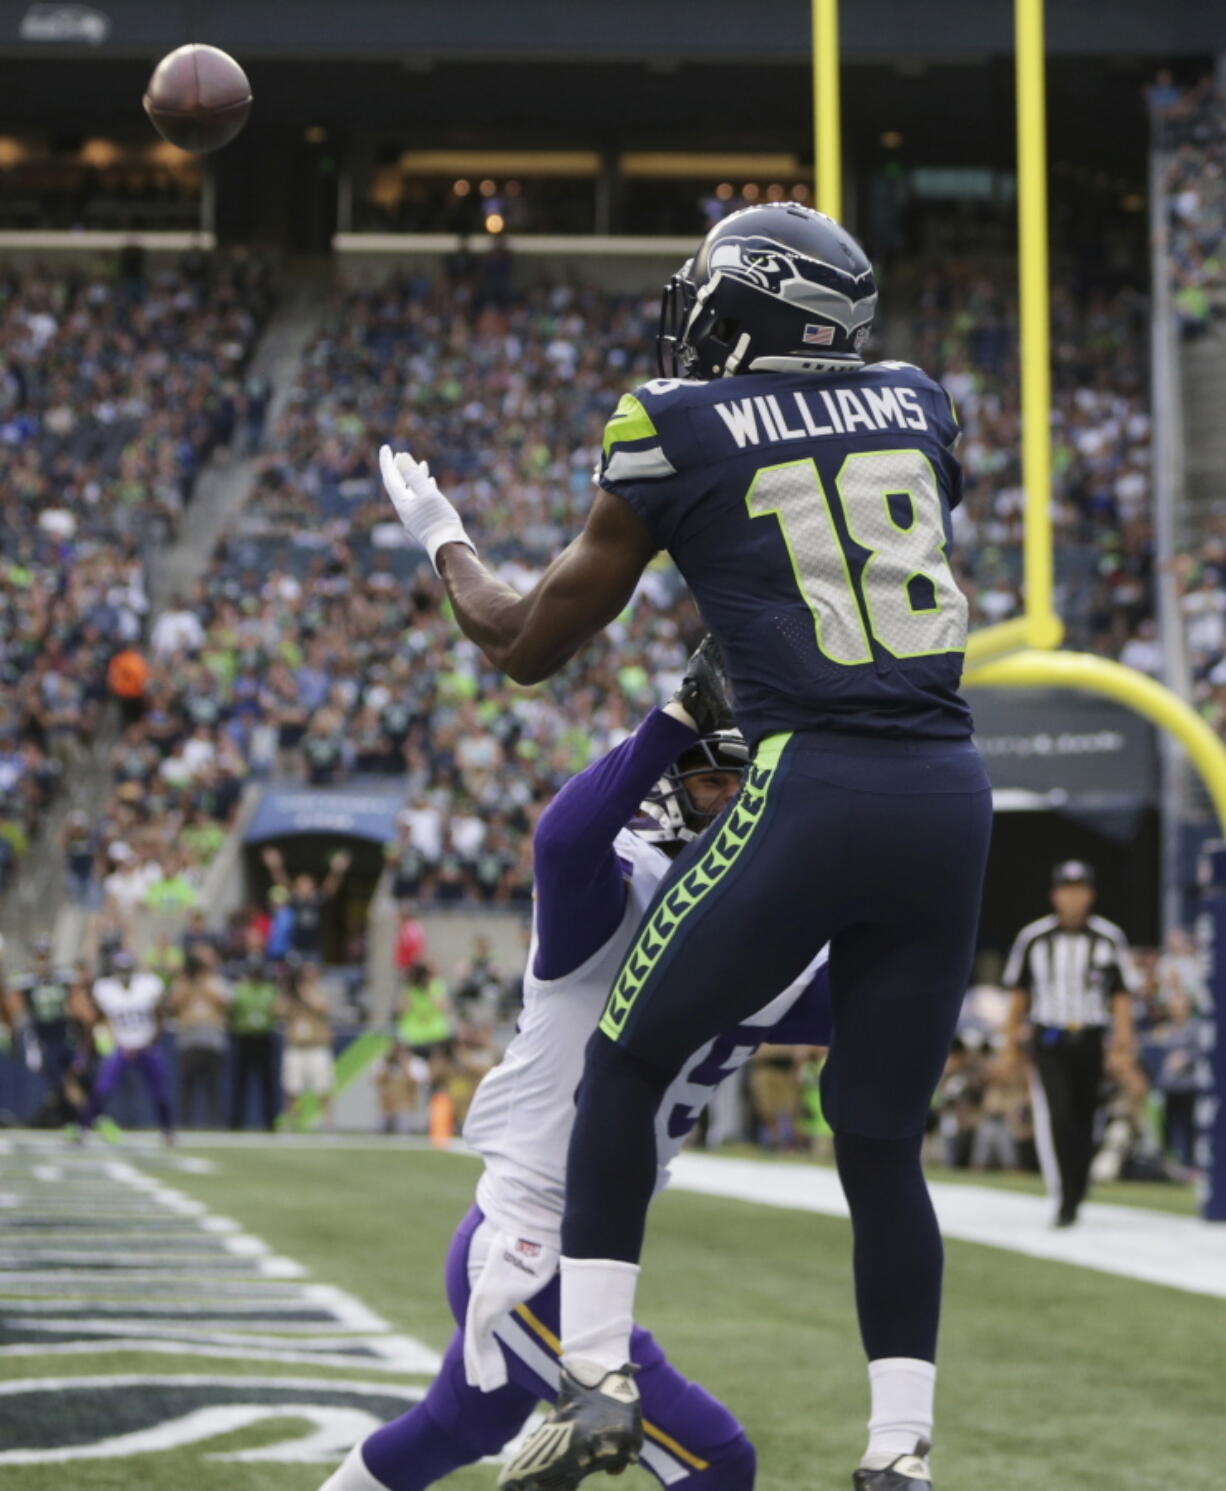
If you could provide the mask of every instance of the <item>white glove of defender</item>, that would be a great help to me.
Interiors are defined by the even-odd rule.
[[[426,551],[437,572],[436,552],[444,543],[459,542],[476,551],[455,508],[442,492],[429,472],[428,463],[418,463],[408,452],[395,453],[386,443],[380,450],[380,468],[384,486],[405,529]]]

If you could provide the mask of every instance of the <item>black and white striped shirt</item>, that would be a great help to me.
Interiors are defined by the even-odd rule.
[[[1028,925],[1017,935],[1001,980],[1006,987],[1025,990],[1030,998],[1030,1019],[1035,1024],[1073,1029],[1110,1024],[1110,999],[1117,991],[1136,992],[1138,981],[1125,934],[1118,926],[1103,918],[1091,915],[1081,930],[1063,930],[1053,913]]]

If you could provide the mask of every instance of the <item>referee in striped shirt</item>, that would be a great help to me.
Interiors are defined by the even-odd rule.
[[[1027,1024],[1030,1032],[1031,1084],[1037,1146],[1047,1188],[1057,1202],[1056,1227],[1073,1226],[1088,1189],[1099,1095],[1105,1064],[1118,1073],[1136,1063],[1131,998],[1138,984],[1125,934],[1116,924],[1091,914],[1095,896],[1093,867],[1072,859],[1053,869],[1051,897],[1053,912],[1023,928],[1012,947],[1001,981],[1014,993],[1006,1028],[1005,1058],[1021,1063]]]

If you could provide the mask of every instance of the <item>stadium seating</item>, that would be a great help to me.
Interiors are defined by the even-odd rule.
[[[229,440],[248,400],[241,376],[271,302],[264,271],[251,260],[215,264],[193,254],[176,270],[152,273],[129,255],[121,279],[41,269],[4,271],[0,340],[0,509],[3,514],[0,669],[0,893],[11,879],[62,774],[79,763],[108,699],[108,667],[116,650],[140,640],[148,612],[149,561],[175,534],[197,473],[214,446]]]
[[[528,896],[529,832],[536,813],[565,777],[619,738],[676,677],[699,624],[671,566],[651,570],[636,606],[557,680],[529,692],[510,687],[448,623],[433,574],[404,538],[377,485],[376,447],[387,438],[428,456],[491,560],[511,583],[523,586],[583,520],[603,420],[622,388],[647,374],[655,303],[560,286],[511,297],[497,271],[480,266],[335,292],[323,329],[306,353],[286,410],[269,434],[256,491],[236,528],[219,543],[204,585],[178,621],[159,621],[149,690],[163,739],[190,734],[189,757],[223,759],[228,804],[242,775],[292,774],[319,787],[361,774],[406,772],[411,815],[394,850],[401,894],[430,901],[523,901]],[[1056,301],[1059,574],[1074,636],[1106,652],[1143,648],[1152,607],[1147,474],[1149,422],[1141,390],[1139,311],[1123,297],[1082,306]],[[946,379],[963,420],[967,497],[957,521],[957,562],[978,623],[996,621],[1016,608],[1021,531],[1014,299],[985,267],[967,264],[926,279],[887,324],[886,339],[904,334],[912,357]],[[143,779],[184,773],[177,756],[156,764],[146,723],[132,728],[116,756],[125,760],[128,817]]]

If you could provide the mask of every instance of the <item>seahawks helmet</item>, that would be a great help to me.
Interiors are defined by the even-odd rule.
[[[709,231],[695,254],[670,281],[663,294],[656,357],[661,377],[707,380],[739,373],[829,371],[862,365],[861,350],[870,330],[878,297],[872,265],[859,244],[834,218],[792,202],[750,207],[732,214]]]
[[[663,848],[678,848],[700,835],[718,814],[702,811],[693,803],[686,779],[716,771],[743,774],[749,759],[748,747],[741,733],[733,728],[708,733],[686,750],[658,781],[641,806],[641,817],[632,825],[640,837]]]

